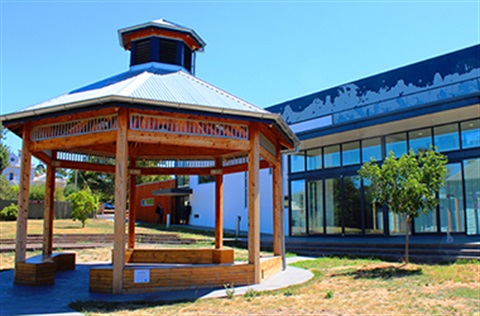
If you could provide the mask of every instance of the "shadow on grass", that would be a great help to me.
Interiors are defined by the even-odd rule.
[[[177,301],[143,301],[121,302],[92,301],[76,301],[69,304],[69,307],[79,312],[84,313],[116,313],[122,311],[135,311],[148,308],[152,308],[157,307],[174,305],[182,303],[192,303],[196,300],[179,300]]]
[[[411,276],[422,275],[423,273],[422,269],[418,268],[412,269],[407,268],[404,266],[390,266],[386,267],[368,268],[362,269],[358,269],[354,271],[350,271],[334,275],[335,276],[352,276],[356,279],[382,279],[386,280],[396,278],[408,277]]]

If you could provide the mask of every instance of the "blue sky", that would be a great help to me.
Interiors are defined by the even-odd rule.
[[[129,69],[129,54],[120,47],[117,33],[118,29],[162,18],[194,29],[207,43],[205,52],[198,54],[196,76],[261,107],[273,105],[281,102],[480,43],[480,0],[461,1],[204,1],[16,1],[0,0],[0,114],[10,113]],[[9,135],[7,143],[15,152],[22,144],[16,136]]]

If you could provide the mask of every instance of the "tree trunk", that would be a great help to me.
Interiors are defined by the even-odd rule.
[[[409,230],[411,219],[410,215],[405,215],[405,230],[406,234],[405,251],[405,264],[408,264],[409,262]]]

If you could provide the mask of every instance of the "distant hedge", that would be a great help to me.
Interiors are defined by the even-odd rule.
[[[12,203],[8,206],[4,207],[0,212],[0,221],[14,221],[17,219],[18,209],[17,205],[16,205]]]

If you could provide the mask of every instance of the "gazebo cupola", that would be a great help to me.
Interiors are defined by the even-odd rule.
[[[119,35],[120,45],[127,50],[131,50],[130,66],[133,71],[140,68],[158,68],[162,70],[166,73],[180,70],[184,70],[190,73],[194,74],[195,54],[198,51],[202,51],[206,44],[193,30],[165,20],[162,19],[118,30]]]

